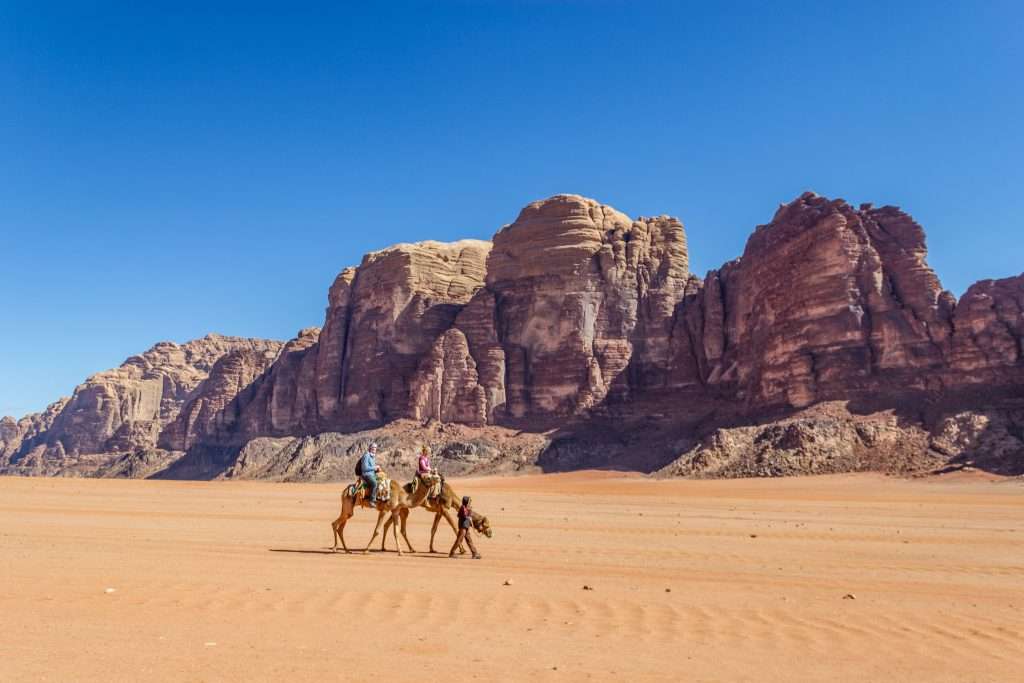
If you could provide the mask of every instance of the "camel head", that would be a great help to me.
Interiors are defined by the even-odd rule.
[[[490,526],[488,518],[482,515],[474,515],[472,522],[473,526],[477,532],[482,534],[489,538],[493,538],[493,531]]]

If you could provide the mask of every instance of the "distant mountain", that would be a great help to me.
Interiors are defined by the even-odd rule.
[[[155,449],[160,432],[176,418],[181,409],[202,385],[220,358],[235,353],[247,353],[261,360],[263,367],[269,366],[283,346],[282,342],[212,335],[183,344],[160,342],[142,354],[127,359],[120,367],[95,374],[75,389],[73,397],[59,400],[42,413],[28,416],[16,422],[11,417],[0,420],[0,472],[11,474],[91,474],[101,470],[122,455]]]

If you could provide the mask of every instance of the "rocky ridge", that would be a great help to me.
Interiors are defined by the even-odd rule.
[[[688,476],[768,476],[870,469],[905,472],[972,465],[1003,473],[1024,473],[1024,276],[978,282],[957,302],[928,265],[924,231],[909,215],[894,207],[854,206],[806,192],[754,230],[741,257],[699,278],[689,271],[685,228],[673,217],[634,218],[578,195],[560,195],[528,205],[492,241],[402,244],[366,255],[359,267],[344,269],[330,288],[323,329],[307,329],[281,349],[231,348],[206,367],[210,377],[164,410],[143,390],[117,393],[134,418],[115,423],[99,410],[85,421],[94,426],[56,440],[67,453],[134,445],[115,471],[188,477],[253,476],[287,479],[348,478],[351,455],[371,437],[389,445],[392,462],[400,463],[422,440],[469,458],[451,460],[453,471],[494,471],[538,466],[549,471],[601,465]],[[30,429],[0,421],[0,454]],[[158,458],[139,444],[153,444],[184,457]],[[58,409],[47,434],[67,422]]]
[[[208,405],[210,393],[238,390],[243,387],[203,386],[209,375],[224,357],[241,353],[260,360],[261,368],[269,365],[282,346],[278,341],[211,335],[185,343],[160,342],[144,353],[129,358],[120,367],[94,374],[76,388],[72,396],[55,402],[42,413],[28,416],[17,422],[8,417],[0,421],[0,474],[63,474],[96,472],[123,455],[154,450],[163,428],[175,422],[181,409],[198,393],[203,396],[203,405]],[[157,459],[166,463],[172,458],[165,456]]]

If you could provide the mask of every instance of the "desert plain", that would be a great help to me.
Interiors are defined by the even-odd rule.
[[[454,480],[455,491],[471,494],[496,531],[492,539],[478,538],[483,561],[428,554],[430,513],[413,511],[408,529],[416,554],[374,551],[367,554],[332,553],[330,522],[338,514],[340,484],[0,478],[0,681],[436,680],[937,681],[1013,681],[1024,672],[1024,480],[961,474],[910,480],[871,474],[726,481],[657,480],[608,472],[582,473]],[[361,509],[345,531],[350,546],[367,543],[375,516]],[[443,524],[436,547],[446,553],[454,534]]]

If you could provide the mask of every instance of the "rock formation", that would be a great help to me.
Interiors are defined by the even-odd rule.
[[[0,421],[0,458],[7,457],[9,453],[16,452],[20,447],[22,435],[18,422],[11,417],[5,416]]]
[[[547,469],[612,465],[694,476],[755,476],[868,469],[907,471],[970,463],[1000,472],[1024,472],[1024,277],[978,282],[957,302],[927,264],[924,230],[897,207],[854,206],[806,192],[754,230],[741,257],[699,278],[690,272],[683,224],[668,216],[634,219],[584,196],[560,195],[528,205],[492,241],[403,244],[369,254],[358,267],[343,270],[330,288],[323,329],[306,329],[282,348],[272,343],[209,337],[201,350],[162,344],[116,370],[94,376],[46,419],[0,422],[0,453],[10,462],[44,443],[50,460],[101,452],[127,453],[107,473],[172,476],[261,476],[287,479],[348,477],[348,463],[369,435],[392,444],[396,464],[422,440],[445,445],[459,472],[537,465]],[[179,461],[144,449],[156,445],[168,452],[188,452]]]
[[[481,383],[476,362],[472,357],[466,335],[459,328],[451,328],[439,336],[425,355],[412,379],[409,404],[412,418],[422,421],[456,422],[478,426],[486,424],[493,411],[493,406],[488,406],[488,392]]]
[[[196,444],[200,435],[211,435],[231,431],[239,418],[240,406],[245,403],[246,391],[254,381],[266,371],[277,357],[282,347],[277,343],[235,349],[222,355],[212,366],[207,377],[192,393],[173,421],[165,426],[159,437],[159,447],[169,450],[185,451]]]
[[[680,321],[689,327],[688,334],[674,334],[680,345],[675,354],[684,363],[692,357],[692,366],[705,384],[725,387],[751,411],[778,407],[801,408],[821,400],[851,398],[889,388],[931,388],[929,371],[943,368],[948,355],[954,300],[927,265],[923,230],[907,215],[892,207],[855,209],[840,200],[833,201],[808,193],[780,209],[770,224],[757,227],[740,259],[711,272],[686,300]]]
[[[368,255],[358,268],[343,270],[331,288],[325,324],[320,337],[292,341],[242,409],[234,435],[218,433],[201,440],[219,445],[240,445],[257,436],[284,436],[372,428],[397,419],[431,420],[479,426],[584,414],[613,394],[619,401],[645,386],[660,386],[670,362],[669,344],[675,307],[688,281],[686,241],[681,223],[666,217],[633,220],[605,205],[574,195],[561,195],[527,206],[514,223],[501,229],[492,245],[479,241],[403,244]]]
[[[230,409],[238,412],[228,420],[235,428],[199,432],[205,445],[240,446],[254,437],[304,435],[371,427],[409,416],[425,417],[424,406],[412,406],[411,397],[426,380],[418,376],[427,357],[444,333],[451,329],[457,315],[482,286],[489,242],[467,240],[448,244],[433,242],[402,244],[367,255],[359,267],[344,270],[331,286],[324,328],[306,330],[287,344],[274,365],[256,382],[249,396],[242,396]],[[463,422],[466,415],[447,413]]]
[[[1024,361],[1024,275],[1000,280],[984,280],[970,287],[956,307],[950,366],[960,381],[968,383],[994,380],[992,371],[1005,372],[1007,368],[1020,369]]]
[[[49,473],[68,470],[77,465],[87,468],[116,454],[154,448],[162,429],[174,420],[192,393],[199,389],[218,360],[230,352],[243,351],[264,356],[266,365],[273,359],[281,345],[274,341],[212,335],[180,345],[172,342],[161,342],[142,354],[127,359],[120,367],[95,374],[74,390],[73,396],[53,404],[42,414],[27,416],[13,427],[9,418],[3,422],[4,442],[0,470],[21,473]]]
[[[0,421],[0,468],[18,454],[24,452],[39,443],[56,418],[63,410],[70,399],[62,398],[48,406],[43,412],[28,415],[17,421],[10,417],[3,417]]]
[[[928,432],[922,426],[903,424],[893,411],[884,411],[865,416],[851,415],[842,403],[833,404],[826,402],[788,416],[761,424],[716,429],[685,449],[681,456],[658,472],[663,476],[686,476],[703,478],[784,476],[806,474],[825,474],[871,470],[894,472],[911,472],[936,469],[946,464],[947,458],[930,448]]]
[[[683,227],[677,220],[666,217],[632,220],[614,209],[575,195],[562,195],[526,206],[515,222],[498,232],[488,264],[487,287],[494,297],[499,341],[504,351],[507,382],[505,415],[514,418],[575,415],[595,407],[612,394],[624,401],[632,391],[659,384],[668,367],[668,343],[674,310],[688,279],[688,252]]]

